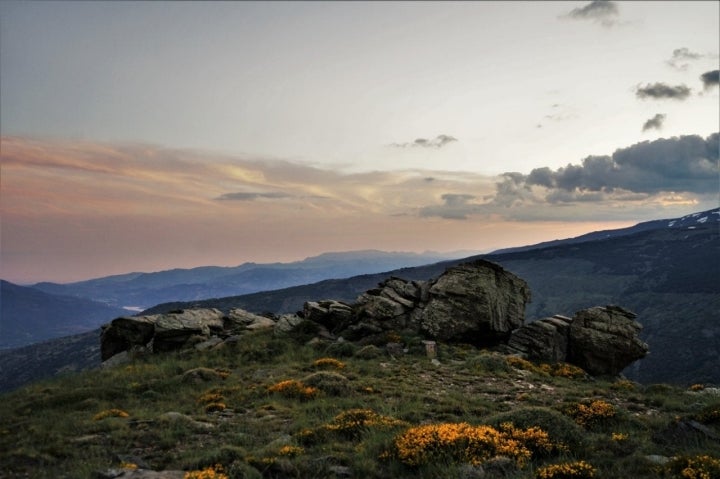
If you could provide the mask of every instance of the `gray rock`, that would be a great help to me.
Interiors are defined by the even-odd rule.
[[[593,375],[617,375],[626,367],[635,360],[643,358],[648,353],[648,345],[639,339],[638,335],[642,327],[634,320],[635,314],[617,306],[598,307],[598,306],[577,312],[574,317],[570,326],[569,339],[568,362],[576,365]]]
[[[121,352],[130,350],[134,347],[147,347],[152,341],[152,351],[157,352],[162,352],[180,349],[193,337],[199,337],[201,341],[210,337],[211,333],[224,331],[223,313],[216,309],[189,309],[165,314],[131,317],[120,317],[103,327],[101,338],[101,356],[103,361]]]
[[[555,362],[566,362],[567,356],[571,319],[558,315],[550,318],[544,318],[525,325],[512,332],[507,344],[509,352],[518,354],[532,360],[554,363]]]
[[[343,302],[331,300],[305,302],[303,309],[303,319],[312,321],[321,325],[332,331],[339,327],[343,327],[353,316],[353,311],[351,306]]]
[[[275,324],[274,329],[275,334],[282,334],[287,333],[291,331],[304,320],[297,315],[291,314],[284,314],[279,317]]]
[[[458,340],[477,343],[493,343],[507,338],[513,330],[523,325],[525,306],[530,298],[530,291],[526,282],[495,264],[482,259],[450,268],[431,284],[429,291],[429,300],[419,316],[421,331],[434,338],[447,341]]]

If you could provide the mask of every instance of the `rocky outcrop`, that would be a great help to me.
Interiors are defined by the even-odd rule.
[[[523,325],[524,321],[525,305],[530,299],[530,291],[526,282],[493,263],[481,260],[470,263],[466,263],[449,269],[430,285],[428,302],[419,315],[420,330],[429,336],[442,340],[461,340],[465,342],[481,344],[489,344],[508,337],[512,331]]]
[[[188,344],[191,338],[196,338],[199,342],[210,338],[211,334],[223,331],[224,327],[224,316],[222,312],[216,309],[188,309],[165,314],[133,317],[121,317],[114,320],[103,328],[101,335],[101,357],[104,361],[121,352],[136,349],[141,349],[154,352],[165,352],[179,349]]]
[[[580,367],[592,375],[616,375],[637,359],[644,357],[648,351],[648,346],[639,339],[638,335],[642,326],[634,320],[634,314],[618,306],[592,307],[578,312],[571,318],[556,316],[539,320],[524,326],[513,332],[507,344],[507,351],[519,354],[533,360],[548,362],[567,362]]]
[[[106,364],[117,364],[131,357],[134,351],[161,352],[193,347],[202,350],[235,346],[247,331],[272,328],[277,335],[290,335],[296,340],[339,341],[346,339],[360,343],[385,346],[385,353],[396,357],[406,353],[405,345],[397,341],[405,334],[448,342],[463,342],[485,347],[499,347],[509,353],[544,362],[570,362],[595,375],[616,375],[631,363],[647,354],[648,346],[637,338],[640,328],[633,313],[616,306],[596,307],[580,311],[572,318],[557,315],[524,325],[524,309],[531,296],[526,282],[495,264],[481,259],[450,268],[436,279],[427,281],[412,281],[391,277],[363,294],[352,304],[329,300],[306,302],[302,311],[294,315],[259,315],[240,309],[232,309],[226,315],[216,309],[193,309],[158,315],[117,318],[103,328],[101,344],[102,357]]]
[[[552,363],[559,362],[566,362],[568,354],[569,332],[572,319],[559,315],[548,318],[544,318],[518,328],[511,334],[507,345],[510,352],[518,354],[534,360]]]
[[[639,339],[638,335],[642,327],[635,319],[635,314],[617,306],[607,306],[590,308],[576,313],[571,324],[569,334],[569,341],[568,362],[577,365],[593,375],[616,375],[631,363],[644,357],[648,351],[648,346]]]
[[[524,281],[495,264],[482,260],[478,260],[450,268],[434,281],[409,281],[393,277],[379,284],[378,288],[370,290],[360,296],[354,306],[354,314],[348,326],[337,328],[338,324],[347,323],[347,318],[324,317],[325,325],[335,324],[334,330],[350,339],[357,339],[389,331],[408,331],[431,338],[447,341],[461,340],[465,342],[486,345],[508,337],[510,332],[523,324],[525,305],[530,299],[529,288]]]

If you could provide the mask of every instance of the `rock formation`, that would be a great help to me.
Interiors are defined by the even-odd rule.
[[[645,356],[648,351],[648,346],[637,337],[642,327],[635,320],[635,314],[617,306],[606,306],[587,309],[576,313],[570,327],[568,361],[584,369],[592,375],[612,375],[617,374],[632,362]]]
[[[394,343],[393,335],[406,334],[447,342],[463,342],[485,347],[502,346],[507,352],[546,362],[570,362],[595,375],[617,374],[629,364],[647,354],[647,346],[636,337],[641,327],[634,319],[635,315],[617,306],[596,307],[578,312],[573,318],[555,316],[524,325],[524,309],[531,296],[528,285],[521,279],[497,265],[481,259],[447,269],[437,280],[412,281],[391,277],[363,294],[352,304],[331,300],[307,302],[302,311],[294,315],[259,315],[233,308],[226,315],[216,309],[195,309],[148,316],[117,318],[103,328],[101,343],[102,359],[110,364],[119,363],[117,354],[135,351],[160,352],[193,347],[200,350],[226,346],[239,341],[245,331],[272,328],[277,335],[302,330],[301,337],[310,333],[318,340],[347,339],[361,344],[394,345],[393,355],[404,354],[403,345]]]
[[[616,375],[631,363],[647,354],[648,346],[637,337],[642,326],[634,320],[635,314],[617,306],[599,306],[577,312],[572,319],[561,316],[542,319],[521,327],[513,332],[507,344],[507,350],[537,361],[556,362],[566,362],[579,366],[592,375]]]

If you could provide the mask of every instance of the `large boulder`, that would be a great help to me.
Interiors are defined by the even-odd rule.
[[[642,327],[635,319],[636,315],[618,306],[599,306],[577,312],[573,318],[569,331],[568,362],[577,365],[593,375],[617,375],[631,363],[644,357],[648,351],[648,345],[639,339],[638,335]]]
[[[145,348],[157,352],[165,352],[179,349],[186,345],[191,337],[195,337],[201,340],[208,339],[212,334],[223,331],[224,325],[223,313],[216,309],[189,309],[163,314],[133,317],[121,317],[104,326],[101,336],[101,355],[103,362],[118,353],[136,348]]]
[[[356,304],[356,317],[363,324],[369,324],[381,330],[401,330],[410,326],[409,322],[413,311],[422,306],[423,296],[427,296],[428,287],[426,282],[416,281],[409,281],[396,277],[392,277],[379,284],[378,288],[370,290],[358,297]]]
[[[554,363],[567,361],[570,327],[572,320],[564,316],[556,315],[555,316],[538,320],[528,324],[512,332],[507,344],[509,352],[521,355],[532,360]]]
[[[498,265],[484,260],[477,260],[450,268],[433,282],[429,288],[427,305],[419,312],[418,319],[421,331],[434,338],[447,341],[458,340],[479,344],[491,344],[507,339],[512,331],[523,325],[525,306],[530,299],[530,291],[526,282]]]

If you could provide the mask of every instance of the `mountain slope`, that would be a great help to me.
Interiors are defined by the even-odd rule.
[[[44,340],[83,332],[96,328],[104,322],[122,314],[124,310],[86,299],[50,294],[33,288],[21,286],[5,281],[0,281],[0,349],[17,347]]]

